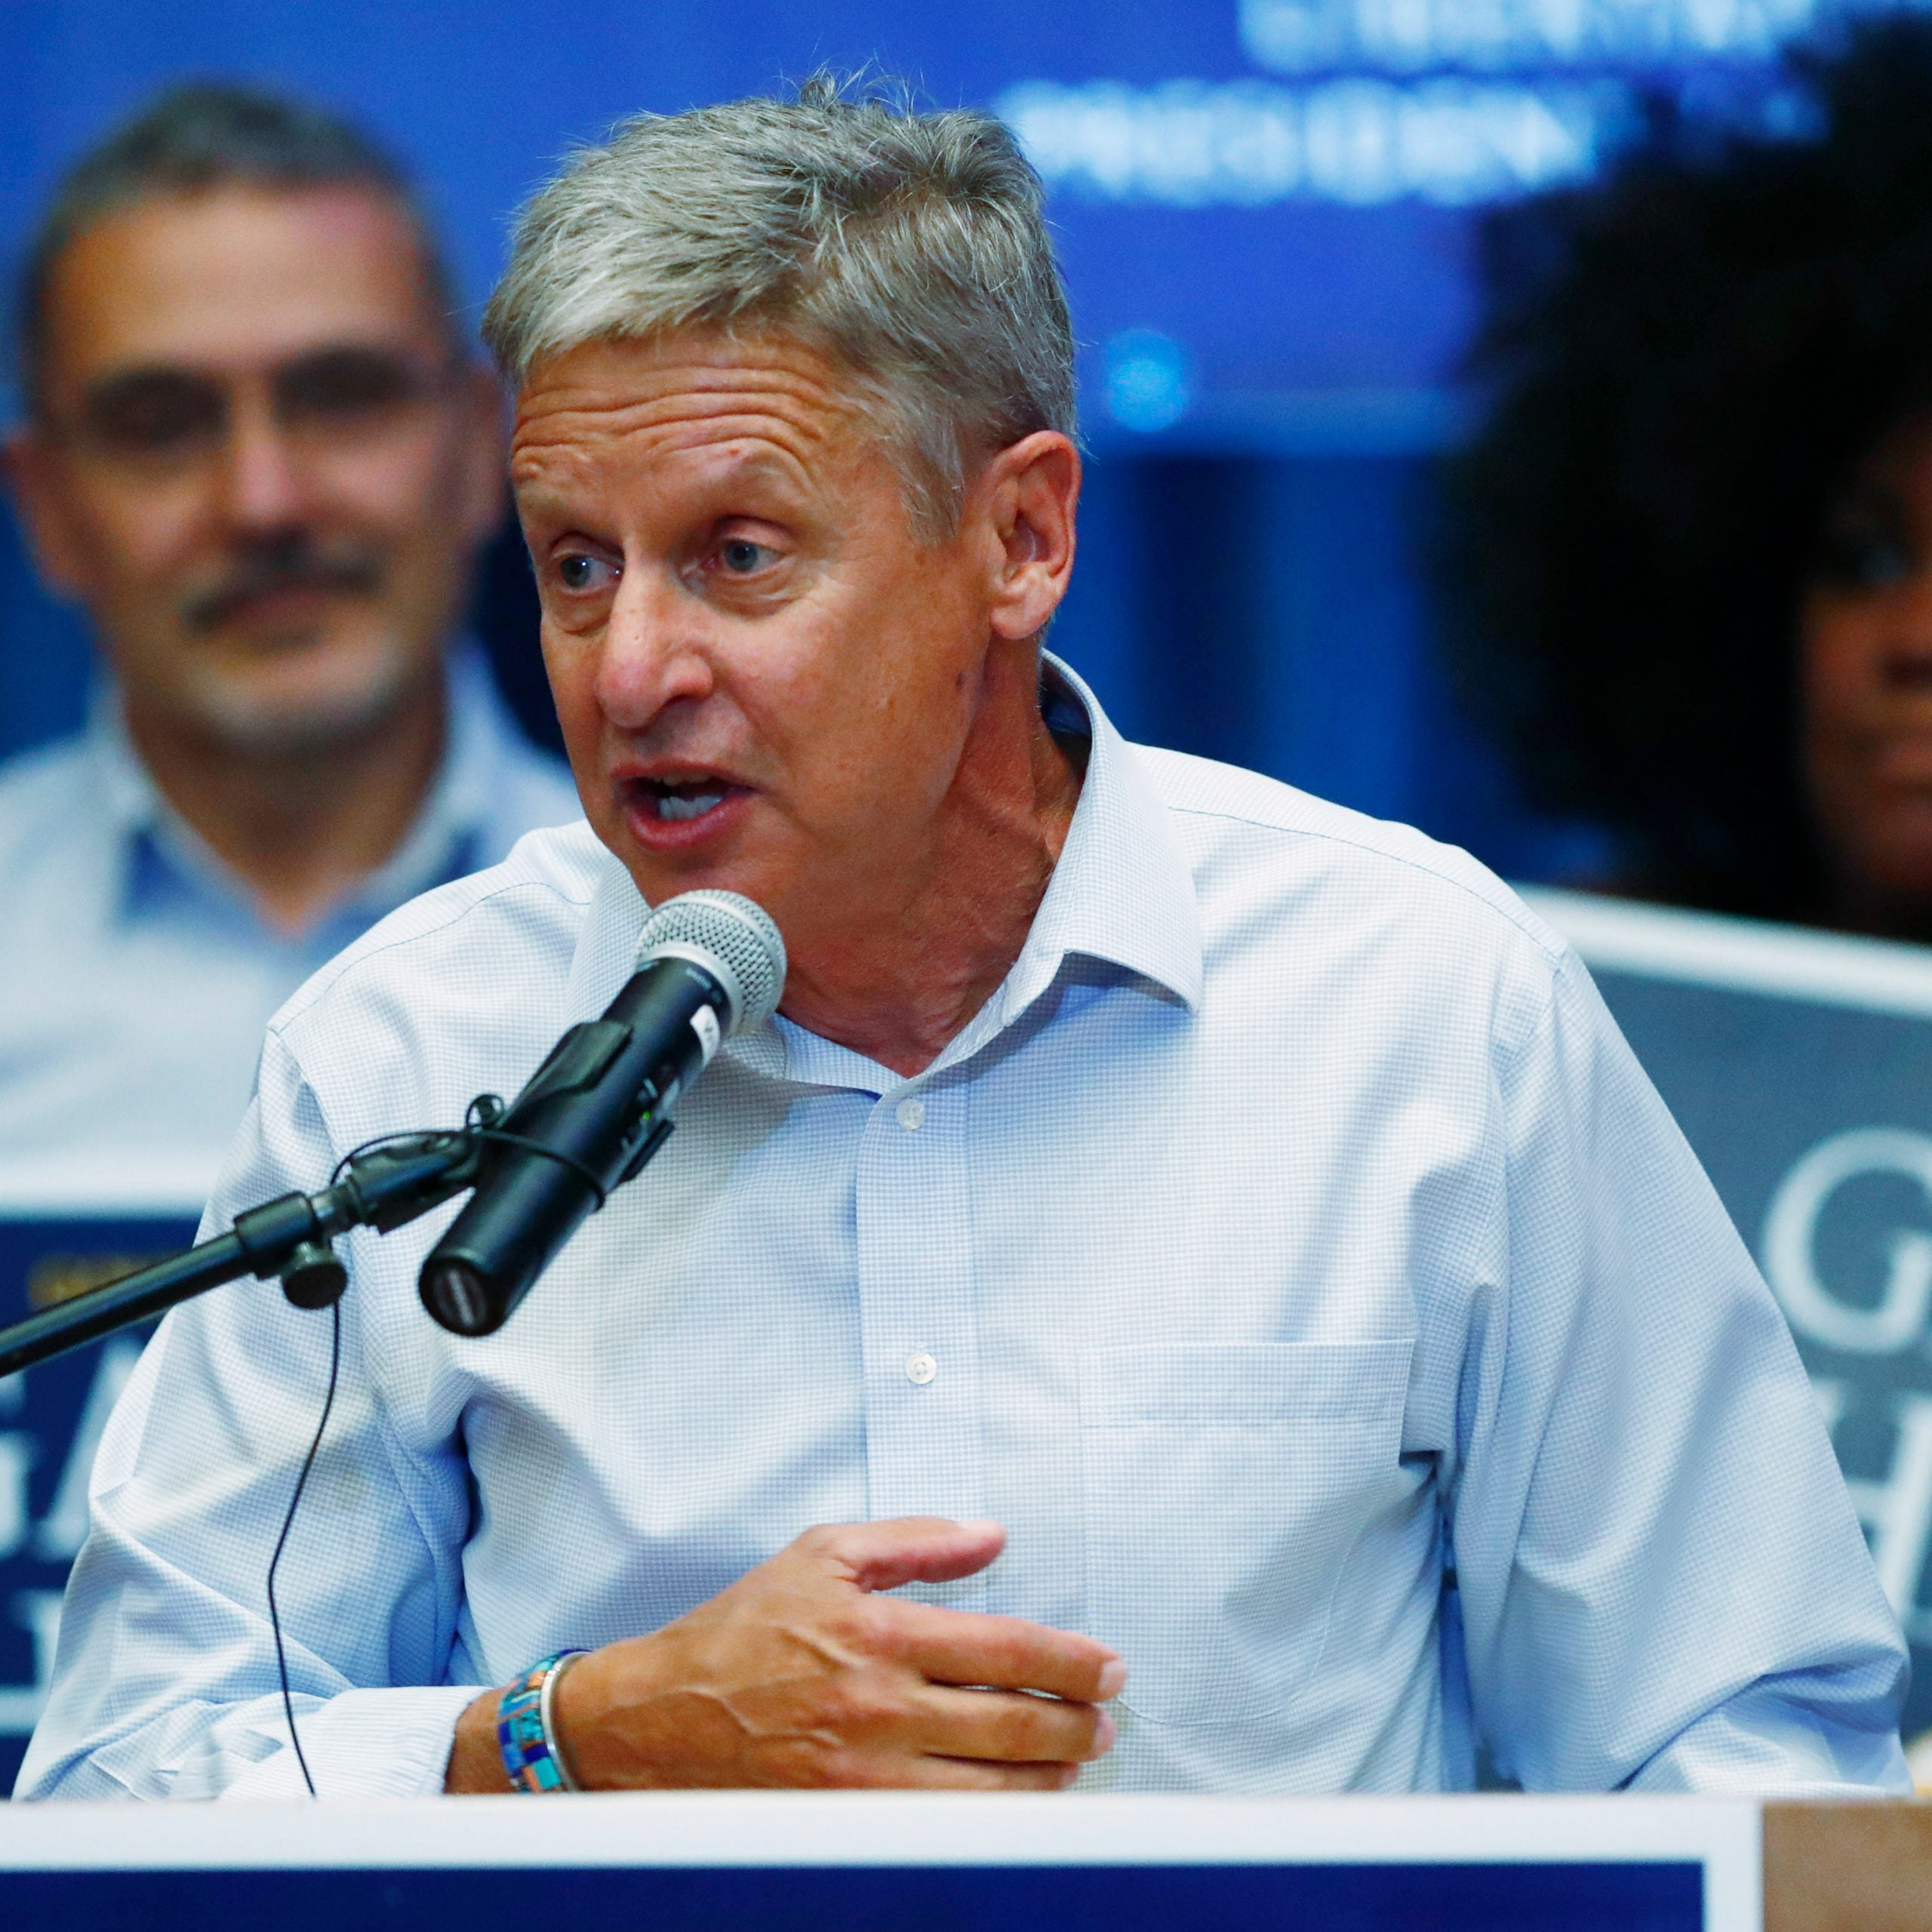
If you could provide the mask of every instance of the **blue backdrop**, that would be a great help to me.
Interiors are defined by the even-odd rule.
[[[990,104],[1012,119],[1048,180],[1082,341],[1082,396],[1094,463],[1082,566],[1058,639],[1131,733],[1239,760],[1375,812],[1411,818],[1521,875],[1549,875],[1592,849],[1588,838],[1527,819],[1432,671],[1417,559],[1429,460],[1463,420],[1453,374],[1472,318],[1469,241],[1482,204],[1583,174],[1615,143],[1636,85],[1667,85],[1728,113],[1776,113],[1767,60],[1781,38],[1846,6],[1831,0],[980,0],[972,8],[909,8],[882,0],[742,0],[727,8],[675,0],[414,3],[371,0],[10,0],[0,10],[0,248],[11,260],[59,169],[158,83],[191,75],[232,74],[300,89],[352,110],[420,171],[448,229],[466,295],[479,305],[500,265],[508,214],[566,148],[639,108],[672,109],[868,61],[909,78],[934,102]],[[78,626],[45,601],[0,514],[0,754],[69,728],[81,715],[87,658]],[[494,558],[483,610],[494,652],[535,726],[546,721],[512,544]]]

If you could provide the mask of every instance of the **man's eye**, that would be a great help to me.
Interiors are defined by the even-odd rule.
[[[343,349],[320,352],[292,364],[278,373],[275,386],[278,408],[286,421],[319,426],[355,424],[393,412],[417,400],[433,386],[429,377],[400,356],[379,351]]]
[[[225,427],[226,412],[223,396],[214,386],[193,380],[162,377],[138,378],[112,385],[88,400],[84,417],[91,438],[100,446],[118,454],[168,454],[218,439]]]
[[[775,554],[769,548],[743,539],[728,540],[721,546],[719,555],[726,571],[735,574],[749,574],[766,566]]]
[[[557,565],[558,574],[566,589],[574,592],[586,591],[596,588],[598,582],[598,573],[601,567],[598,560],[579,553],[561,557]]]

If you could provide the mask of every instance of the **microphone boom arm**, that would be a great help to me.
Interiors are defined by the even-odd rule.
[[[314,1310],[330,1306],[343,1292],[347,1275],[331,1244],[337,1237],[361,1226],[391,1232],[472,1186],[485,1136],[500,1103],[486,1096],[470,1109],[482,1127],[392,1137],[351,1158],[340,1179],[312,1195],[294,1192],[243,1212],[229,1232],[0,1330],[0,1377],[6,1376],[159,1314],[170,1306],[245,1275],[279,1279],[291,1303]]]
[[[352,1152],[319,1192],[292,1192],[238,1214],[230,1232],[0,1330],[0,1377],[65,1352],[245,1275],[279,1280],[291,1303],[310,1310],[333,1306],[347,1284],[333,1241],[358,1226],[389,1232],[469,1189],[475,1193],[421,1264],[418,1294],[429,1313],[451,1333],[481,1337],[499,1328],[584,1217],[602,1208],[610,1191],[634,1179],[672,1131],[671,1109],[728,1033],[768,1020],[778,1006],[787,968],[783,937],[761,907],[736,893],[704,888],[667,900],[645,920],[635,971],[601,1017],[570,1028],[508,1109],[494,1094],[473,1100],[459,1130],[384,1137]]]

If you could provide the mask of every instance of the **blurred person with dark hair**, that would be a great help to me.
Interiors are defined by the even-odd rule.
[[[518,737],[474,652],[449,653],[477,551],[503,510],[500,392],[457,324],[448,275],[414,195],[392,163],[355,129],[312,108],[232,87],[194,86],[168,92],[78,162],[57,192],[31,248],[18,297],[23,422],[6,446],[8,472],[44,575],[91,616],[106,672],[85,735],[20,759],[0,777],[0,1152],[18,1180],[40,1168],[55,1179],[135,1162],[198,1189],[210,1180],[245,1104],[266,1020],[309,974],[386,912],[435,884],[500,860],[523,832],[579,815],[567,773]]]
[[[1484,234],[1489,312],[1472,366],[1492,396],[1487,426],[1448,469],[1447,613],[1460,671],[1536,804],[1604,823],[1620,841],[1611,889],[1723,911],[1919,939],[1932,937],[1932,20],[1890,17],[1791,56],[1783,135],[1727,129],[1654,107],[1647,134],[1597,183],[1500,211]]]

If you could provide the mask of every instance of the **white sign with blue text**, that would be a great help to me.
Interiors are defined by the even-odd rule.
[[[1676,1117],[1775,1292],[1805,1361],[1885,1588],[1913,1647],[1915,1684],[1904,1728],[1910,1737],[1932,1722],[1932,949],[1567,894],[1531,892],[1524,895],[1579,950],[1634,1050]]]

